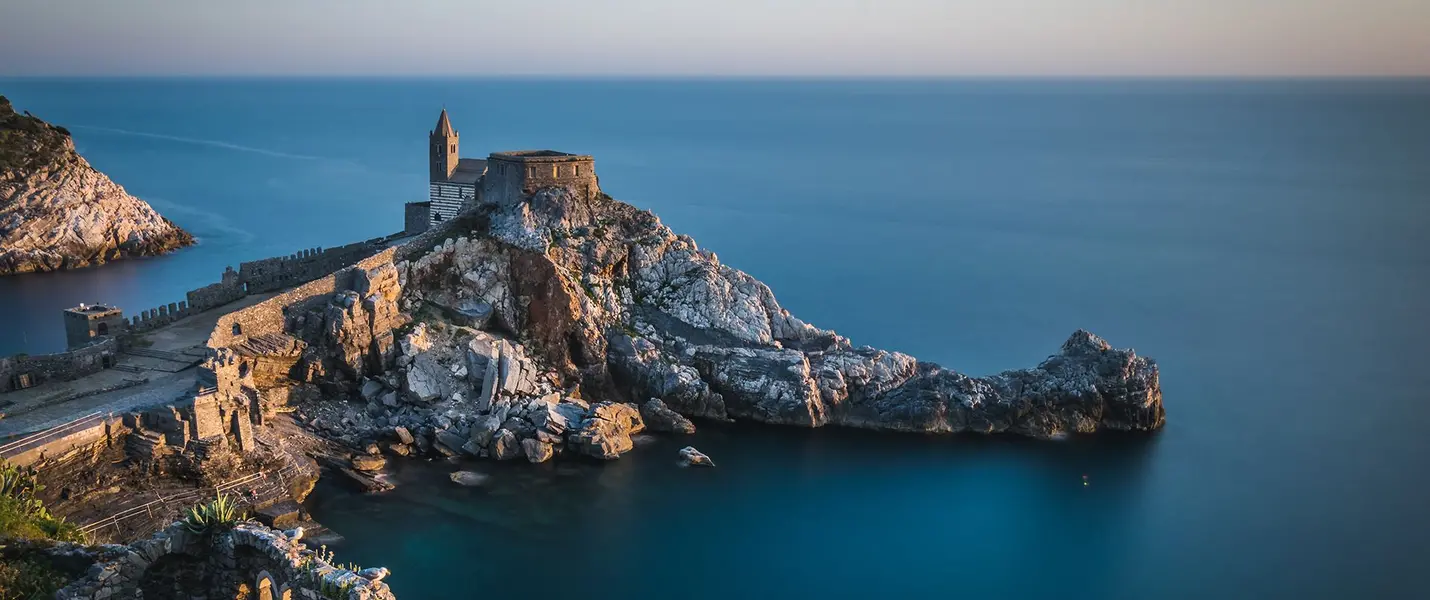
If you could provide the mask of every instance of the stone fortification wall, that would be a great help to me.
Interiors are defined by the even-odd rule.
[[[227,347],[244,341],[251,336],[284,332],[286,309],[320,298],[325,299],[331,294],[339,290],[347,289],[352,285],[353,274],[356,269],[369,269],[392,261],[397,248],[389,248],[374,255],[369,256],[348,267],[340,269],[259,303],[220,317],[206,344],[214,349]]]
[[[118,341],[112,337],[90,345],[66,352],[33,356],[20,354],[0,359],[0,392],[6,392],[47,382],[71,380],[97,372],[112,365],[119,349]],[[20,380],[28,375],[28,386]]]
[[[188,302],[181,301],[141,311],[130,318],[128,329],[129,333],[142,333],[171,323],[199,311],[191,309]]]
[[[246,295],[245,287],[239,278],[239,273],[229,266],[222,275],[220,282],[189,291],[186,295],[188,306],[197,311],[202,311],[236,301]]]
[[[336,248],[312,248],[288,256],[241,263],[238,277],[248,293],[263,293],[283,288],[336,271],[376,252],[387,238],[383,237],[350,244]]]
[[[577,155],[545,150],[492,153],[489,158],[487,173],[483,180],[480,198],[481,203],[496,204],[515,202],[542,188],[556,186],[571,187],[588,196],[599,192],[598,180],[595,172],[593,156]]]
[[[314,248],[289,255],[241,263],[238,272],[229,266],[221,276],[222,281],[187,292],[186,300],[167,304],[133,314],[127,321],[129,333],[142,333],[167,325],[185,317],[239,300],[251,293],[264,293],[316,278],[340,269],[376,252],[392,235],[328,249]]]
[[[254,522],[243,522],[227,531],[200,534],[187,530],[183,522],[176,522],[148,539],[126,546],[102,546],[86,548],[71,544],[61,544],[30,555],[43,561],[48,554],[73,562],[78,554],[92,563],[83,576],[55,593],[58,600],[100,600],[108,598],[142,598],[157,600],[200,597],[217,598],[258,598],[302,600],[392,600],[396,597],[381,580],[388,574],[385,568],[366,569],[356,572],[335,566],[297,538]],[[194,582],[202,582],[208,589],[191,589]]]

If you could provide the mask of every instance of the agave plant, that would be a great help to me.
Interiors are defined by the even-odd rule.
[[[188,531],[197,535],[204,535],[214,533],[231,528],[244,518],[245,514],[243,508],[235,497],[225,494],[221,494],[212,501],[194,506],[189,509],[183,522],[185,527]]]
[[[34,470],[5,463],[0,465],[0,495],[8,496],[23,500],[33,498],[35,494],[42,490],[43,486],[38,484]]]

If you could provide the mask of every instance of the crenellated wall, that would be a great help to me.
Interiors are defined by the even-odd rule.
[[[397,248],[389,248],[374,255],[369,256],[348,267],[315,279],[264,301],[220,317],[207,342],[210,348],[222,348],[241,343],[249,337],[266,334],[283,333],[285,329],[285,312],[289,307],[319,298],[324,298],[339,290],[348,289],[352,284],[355,269],[370,269],[392,261]]]
[[[241,263],[238,273],[238,281],[243,284],[247,293],[261,293],[273,291],[322,276],[351,264],[378,251],[390,236],[353,243],[336,248],[312,248],[291,255]]]
[[[142,333],[174,322],[199,311],[191,309],[187,301],[181,301],[141,311],[129,318],[128,333]]]
[[[132,313],[129,317],[115,317],[121,320],[128,334],[144,333],[169,324],[191,315],[231,303],[251,293],[269,292],[331,274],[380,251],[389,240],[403,235],[399,233],[330,249],[314,248],[286,256],[242,263],[238,272],[229,266],[222,275],[220,282],[186,292],[187,299]],[[0,393],[37,385],[49,381],[74,379],[88,375],[113,365],[119,346],[111,339],[103,342],[63,353],[35,356],[20,354],[0,358]],[[28,385],[21,385],[16,377],[29,375]]]
[[[242,298],[247,293],[244,285],[239,278],[239,273],[229,265],[221,276],[220,282],[190,291],[186,294],[188,306],[197,311],[202,311],[229,303]]]

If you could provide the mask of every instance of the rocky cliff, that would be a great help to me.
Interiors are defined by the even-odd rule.
[[[447,230],[452,237],[435,246],[407,249],[394,263],[357,274],[353,291],[334,295],[327,306],[290,311],[288,328],[310,343],[304,377],[333,391],[362,396],[367,408],[312,409],[308,418],[356,444],[402,431],[391,447],[398,454],[424,451],[540,461],[564,451],[611,459],[630,449],[630,436],[658,423],[668,430],[687,431],[679,416],[756,421],[807,427],[831,425],[914,432],[1004,432],[1039,437],[1110,430],[1154,430],[1164,423],[1157,364],[1079,329],[1042,365],[975,378],[899,353],[854,345],[846,338],[803,322],[781,307],[768,287],[661,224],[654,215],[606,197],[555,186],[515,200],[489,205]]]
[[[68,132],[32,116],[16,114],[7,99],[0,95],[0,275],[84,267],[124,257],[156,255],[194,243],[191,236],[92,167],[76,151]]]

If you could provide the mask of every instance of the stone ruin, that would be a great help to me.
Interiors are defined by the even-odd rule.
[[[262,413],[258,391],[253,385],[251,365],[229,349],[218,349],[200,365],[198,388],[189,397],[127,417],[126,425],[133,430],[127,443],[128,455],[143,462],[151,462],[165,455],[178,452],[190,452],[200,461],[218,454],[234,451],[245,455],[255,449],[254,426],[262,424]]]
[[[174,600],[206,597],[269,600],[392,600],[396,597],[382,580],[389,572],[384,567],[353,571],[330,564],[325,556],[308,548],[301,540],[301,529],[282,532],[251,522],[241,522],[228,531],[205,534],[189,531],[183,522],[176,522],[148,539],[125,546],[112,545],[87,548],[71,544],[58,544],[49,548],[28,551],[28,558],[64,564],[90,564],[84,575],[55,594],[56,600],[102,600],[108,598],[143,598],[147,600]]]

